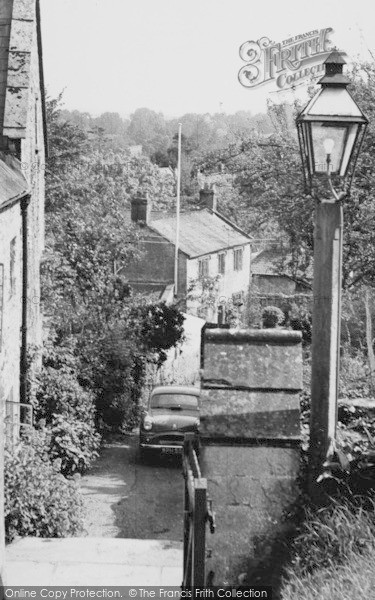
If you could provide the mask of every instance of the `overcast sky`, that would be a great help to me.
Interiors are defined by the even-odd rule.
[[[145,107],[162,112],[168,117],[181,115],[187,112],[234,112],[238,110],[250,110],[254,113],[264,110],[267,95],[277,100],[280,96],[274,83],[255,90],[242,87],[238,81],[238,71],[244,65],[239,56],[239,46],[247,40],[256,40],[265,36],[276,42],[316,29],[332,27],[335,32],[331,37],[334,44],[346,51],[350,60],[360,56],[370,60],[370,52],[375,53],[375,0],[315,0],[310,2],[269,0],[41,0],[45,79],[49,94],[55,96],[65,88],[64,99],[66,108],[87,111],[95,115],[105,111],[115,111],[124,116],[131,114],[136,108]]]

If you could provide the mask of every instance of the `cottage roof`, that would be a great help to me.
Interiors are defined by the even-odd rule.
[[[249,244],[252,239],[248,236],[228,220],[216,213],[208,209],[181,213],[180,218],[180,223],[179,246],[181,251],[191,258],[195,258],[204,255],[213,253],[233,247]],[[174,243],[176,238],[176,215],[161,215],[159,214],[153,215],[149,227],[154,230],[169,241]]]
[[[280,247],[270,247],[253,254],[252,253],[251,262],[251,271],[252,275],[263,275],[285,277],[292,279],[301,286],[311,289],[311,285],[310,280],[312,280],[313,274],[311,265],[306,271],[305,278],[292,277],[283,271],[283,262],[291,256]]]
[[[11,139],[21,139],[26,137],[27,119],[29,107],[29,97],[31,82],[32,62],[32,50],[36,34],[38,49],[38,63],[43,114],[44,137],[46,142],[46,130],[44,84],[42,61],[42,49],[39,0],[6,0],[0,4],[0,134]]]
[[[261,251],[257,253],[252,255],[251,266],[251,271],[253,275],[282,275],[282,260],[285,255],[280,250],[280,248],[268,248]]]
[[[1,159],[4,158],[0,155],[0,210],[23,197],[28,193],[28,184],[20,168],[20,163],[15,159],[10,158],[5,161]]]

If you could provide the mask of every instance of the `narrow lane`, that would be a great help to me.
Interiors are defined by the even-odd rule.
[[[81,490],[84,496],[86,508],[85,531],[89,537],[109,537],[151,539],[165,539],[182,542],[183,480],[180,456],[156,456],[141,462],[138,456],[138,436],[131,434],[120,436],[112,436],[104,445],[100,457],[90,472],[82,478]]]

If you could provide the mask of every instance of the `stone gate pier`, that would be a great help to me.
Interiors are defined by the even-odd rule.
[[[300,333],[284,330],[237,330],[211,329],[204,332],[202,360],[201,440],[202,444],[200,460],[203,476],[207,478],[208,492],[213,501],[213,509],[216,514],[216,531],[214,535],[207,534],[207,561],[206,572],[213,585],[236,584],[246,572],[250,584],[252,571],[264,556],[264,541],[271,543],[284,529],[282,517],[298,495],[297,481],[300,455],[299,393],[302,386],[302,354]]]

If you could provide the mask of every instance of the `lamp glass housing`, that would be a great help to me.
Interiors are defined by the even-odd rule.
[[[323,173],[327,172],[327,156],[329,156],[329,169],[331,173],[343,176],[346,174],[349,164],[358,130],[358,124],[333,124],[315,122],[311,124],[311,132],[314,164],[312,169],[314,173]]]

